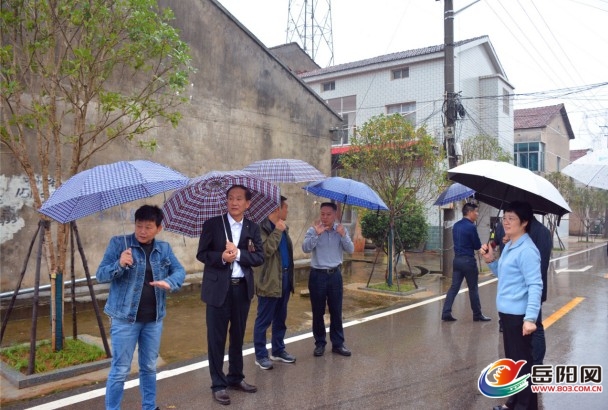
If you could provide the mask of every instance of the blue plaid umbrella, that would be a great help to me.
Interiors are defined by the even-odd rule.
[[[61,223],[67,223],[120,204],[152,196],[162,192],[179,188],[187,184],[188,178],[180,173],[160,164],[144,160],[122,161],[95,167],[81,172],[73,176],[62,184],[42,205],[38,211]]]
[[[313,182],[301,188],[307,191],[318,196],[335,200],[345,204],[352,205],[374,210],[388,210],[387,206],[375,191],[365,184],[354,180],[340,177],[331,177],[319,181]]]
[[[442,192],[434,203],[434,205],[439,205],[439,206],[454,202],[473,196],[475,193],[475,191],[459,183],[454,183],[451,185]]]
[[[321,180],[327,178],[320,171],[308,163],[304,161],[296,159],[268,159],[254,162],[243,169],[271,182],[279,183],[283,182],[288,183],[295,183]]]

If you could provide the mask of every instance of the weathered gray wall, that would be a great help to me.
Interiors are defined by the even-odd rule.
[[[159,141],[159,149],[153,153],[143,152],[127,143],[117,143],[99,155],[90,166],[124,160],[147,159],[167,165],[192,178],[212,170],[239,170],[255,160],[274,158],[298,158],[308,162],[330,176],[330,129],[340,123],[340,118],[324,104],[321,99],[272,56],[264,46],[213,0],[171,0],[158,3],[172,7],[176,16],[175,24],[191,47],[196,73],[192,75],[189,93],[190,102],[181,108],[184,118],[176,129],[166,128],[158,129],[152,133]],[[2,197],[2,241],[0,245],[1,291],[14,289],[30,242],[36,230],[38,218],[21,170],[5,148],[0,147],[0,193]],[[111,235],[132,232],[132,215],[142,203],[163,204],[163,194],[147,200],[129,203],[77,221],[91,274],[95,272]],[[317,215],[318,198],[306,195],[299,184],[281,184],[281,192],[289,198],[290,209],[289,220],[297,258],[304,257],[300,250],[305,230]],[[195,258],[198,240],[163,231],[159,237],[170,242],[188,272],[200,271],[203,267]],[[23,287],[33,286],[35,253],[30,260]],[[48,283],[48,265],[42,261],[42,283]],[[83,276],[82,264],[77,254],[75,265],[78,277]]]

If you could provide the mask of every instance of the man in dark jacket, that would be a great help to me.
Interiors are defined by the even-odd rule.
[[[265,264],[255,269],[256,293],[258,297],[258,306],[257,315],[254,327],[254,342],[256,359],[255,363],[262,369],[267,370],[272,369],[273,365],[270,359],[287,363],[294,363],[297,359],[285,350],[284,338],[286,331],[287,306],[290,298],[290,294],[294,292],[294,270],[292,241],[289,236],[288,228],[285,222],[288,212],[287,198],[281,195],[281,206],[274,211],[260,224]],[[266,346],[266,331],[272,323],[272,337],[271,342],[272,348],[270,358]]]
[[[197,254],[197,259],[205,264],[201,292],[201,300],[206,303],[206,317],[209,369],[212,381],[213,398],[222,405],[230,404],[230,398],[226,391],[227,387],[253,394],[258,389],[244,381],[242,350],[247,318],[254,289],[253,267],[261,265],[264,261],[259,225],[244,217],[245,211],[249,208],[252,194],[245,186],[234,185],[227,192],[228,213],[209,219],[204,223]],[[228,376],[223,373],[223,364],[228,330],[230,335]]]

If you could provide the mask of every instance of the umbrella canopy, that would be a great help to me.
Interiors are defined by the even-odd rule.
[[[166,230],[192,237],[200,236],[204,222],[213,217],[227,213],[227,191],[234,185],[243,185],[253,193],[249,209],[245,213],[245,217],[255,222],[259,223],[280,205],[280,195],[278,187],[268,181],[246,171],[212,171],[204,175],[191,179],[188,185],[174,192],[163,206],[164,217],[163,225]]]
[[[318,196],[335,200],[345,204],[353,205],[375,210],[388,210],[387,206],[375,191],[365,184],[354,180],[340,177],[331,177],[320,181],[314,182],[302,187],[306,191]]]
[[[475,191],[461,184],[456,182],[451,185],[442,192],[434,203],[434,205],[443,205],[457,201],[473,196],[475,193]]]
[[[63,183],[42,205],[39,211],[61,223],[67,223],[120,204],[152,196],[162,192],[179,188],[187,184],[188,178],[182,174],[166,166],[146,160],[136,160],[134,161],[121,161],[92,168],[81,172],[73,176]]]
[[[466,163],[448,170],[448,178],[475,190],[475,198],[496,208],[500,209],[514,201],[525,201],[530,203],[535,213],[542,214],[552,213],[561,216],[572,211],[570,207],[559,192],[549,181],[527,169],[518,167],[508,163],[486,160],[479,160]]]
[[[308,163],[304,161],[296,159],[270,159],[257,161],[247,166],[243,170],[254,174],[262,178],[272,182],[279,183],[283,182],[288,183],[294,183],[315,181],[327,178],[323,173]]]
[[[608,149],[603,149],[601,150],[596,150],[576,160],[564,168],[561,172],[579,181],[587,186],[608,190]]]

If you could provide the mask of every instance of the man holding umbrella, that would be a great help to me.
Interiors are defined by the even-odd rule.
[[[261,267],[255,269],[256,291],[258,298],[258,308],[254,328],[255,362],[261,369],[266,370],[272,369],[273,365],[270,359],[287,363],[294,363],[297,359],[285,350],[284,338],[286,331],[287,306],[290,298],[290,294],[294,292],[294,274],[293,247],[286,223],[288,209],[287,198],[281,195],[281,206],[271,213],[260,225],[265,261]],[[272,323],[272,350],[269,358],[267,347],[266,331]]]
[[[203,225],[196,258],[204,264],[204,275],[202,283],[201,298],[206,304],[206,318],[209,368],[212,381],[213,399],[224,405],[230,404],[230,398],[225,389],[230,388],[254,394],[258,389],[244,381],[242,350],[247,318],[254,289],[253,267],[262,265],[264,261],[263,246],[258,225],[243,216],[251,204],[252,192],[243,185],[234,185],[227,190],[228,213],[208,219]],[[228,330],[230,335],[228,376],[223,371],[223,361]]]

